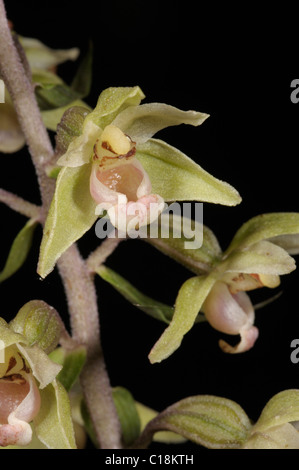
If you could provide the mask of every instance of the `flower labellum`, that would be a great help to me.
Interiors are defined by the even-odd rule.
[[[217,281],[205,301],[202,309],[207,319],[213,328],[224,333],[233,335],[240,334],[241,340],[237,346],[233,347],[221,339],[219,345],[224,352],[231,353],[238,353],[247,351],[253,346],[258,336],[258,329],[253,325],[255,316],[254,309],[248,296],[245,292],[240,291],[235,293],[231,292],[229,286],[225,283],[221,281]]]
[[[102,214],[106,209],[112,223],[122,231],[126,232],[152,222],[157,218],[164,208],[164,203],[162,198],[158,195],[151,194],[151,183],[149,178],[139,161],[135,158],[136,148],[136,143],[132,141],[130,137],[125,134],[117,127],[110,123],[104,130],[100,137],[96,141],[94,148],[93,162],[90,180],[90,189],[92,197],[98,204],[96,211],[98,215]]]
[[[0,364],[0,446],[4,447],[10,445],[20,445],[25,446],[31,441],[32,433],[30,423],[39,412],[41,401],[39,391],[34,378],[25,360],[15,344],[4,349],[5,362]]]

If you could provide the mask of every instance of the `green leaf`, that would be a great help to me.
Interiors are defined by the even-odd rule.
[[[87,406],[84,400],[82,400],[81,403],[80,409],[82,418],[84,422],[85,428],[87,432],[88,435],[96,448],[100,447],[96,437],[96,433],[95,433],[93,425]]]
[[[70,351],[65,351],[63,359],[63,367],[59,374],[58,374],[57,378],[67,391],[69,392],[78,379],[86,360],[86,350],[84,346],[80,346]]]
[[[291,422],[299,420],[299,390],[293,389],[289,389],[291,390],[286,390],[279,393],[269,400],[262,412],[257,422],[254,426],[252,430],[252,434],[256,432],[262,433],[267,432],[270,428],[279,426]]]
[[[217,279],[212,274],[207,276],[199,276],[188,279],[182,286],[179,292],[176,300],[174,316],[170,324],[163,333],[152,349],[149,355],[149,359],[151,363],[155,363],[160,362],[170,356],[175,350],[179,348],[185,334],[192,328],[200,309],[210,291]]]
[[[141,292],[137,289],[129,282],[111,269],[103,265],[101,265],[96,271],[99,276],[111,285],[126,299],[135,306],[144,312],[151,316],[168,324],[169,324],[173,316],[174,308],[151,298]]]
[[[15,318],[10,323],[10,327],[16,332],[25,336],[28,341],[29,345],[35,344],[48,354],[55,349],[59,341],[62,329],[62,322],[56,310],[45,302],[40,300],[33,300],[25,304],[19,311]]]
[[[245,441],[249,433],[251,426],[249,419],[243,409],[236,403],[228,399],[214,396],[203,395],[197,396],[189,397],[180,401],[169,407],[148,424],[148,428],[143,432],[148,435],[161,430],[167,430],[175,432],[196,443],[212,449],[231,448],[240,448]]]
[[[269,239],[269,241],[279,246],[285,250],[291,255],[295,255],[299,254],[299,234],[294,234],[292,235],[282,235],[274,237]]]
[[[60,172],[57,179],[55,192],[44,228],[44,233],[41,245],[38,267],[38,272],[44,279],[53,269],[56,262],[61,255],[66,250],[89,230],[96,220],[95,209],[96,205],[90,195],[89,184],[89,177],[91,168],[89,164],[80,167],[72,168],[65,167]]]
[[[227,183],[219,180],[212,176],[187,156],[177,149],[158,139],[149,139],[146,143],[139,145],[137,149],[136,156],[141,163],[148,174],[152,183],[152,192],[160,195],[166,201],[199,201],[217,203],[232,206],[240,203],[241,199],[237,191]]]
[[[93,52],[93,45],[91,40],[90,42],[87,51],[80,63],[75,76],[71,84],[71,88],[75,91],[82,97],[86,97],[90,92],[92,81],[92,74]]]
[[[233,250],[238,249],[242,249],[247,247],[262,240],[270,239],[277,236],[284,235],[291,235],[299,233],[299,213],[270,213],[257,216],[244,223],[237,232],[225,253],[227,255]]]
[[[133,87],[112,87],[104,90],[99,97],[96,108],[92,111],[86,119],[85,124],[90,120],[103,129],[112,122],[117,115],[118,114],[129,106],[135,106],[139,104],[141,100],[145,97],[141,89],[137,86]]]
[[[163,214],[160,216],[158,237],[147,238],[146,241],[159,250],[184,266],[196,274],[202,274],[210,271],[215,264],[221,259],[221,249],[215,236],[209,228],[193,220],[174,214],[170,213],[165,220],[169,225],[169,231],[166,232],[166,236],[161,236],[161,228],[164,224]],[[197,238],[202,231],[202,245],[198,248],[188,248],[188,243],[195,241],[194,233]]]
[[[141,427],[141,431],[143,431],[150,421],[157,417],[159,413],[156,411],[138,402],[134,402],[139,416]],[[153,441],[165,443],[170,444],[177,444],[182,443],[186,441],[186,439],[179,435],[170,431],[161,431],[155,433],[153,437]]]
[[[227,272],[253,273],[266,274],[275,274],[279,275],[286,274],[292,271],[296,268],[294,259],[283,249],[276,245],[268,241],[263,240],[250,245],[249,247],[242,250],[235,250],[220,264],[218,269],[224,270]]]
[[[131,445],[138,437],[140,433],[140,422],[139,415],[136,408],[134,399],[130,392],[126,389],[122,387],[116,387],[112,389],[113,398],[121,426],[123,442],[125,446]]]
[[[40,441],[50,449],[76,449],[71,413],[71,409],[68,395],[64,388],[58,381],[55,380],[50,384],[47,387],[40,391],[42,404],[39,412],[34,421],[34,425],[37,437]]]
[[[44,86],[36,86],[35,91],[36,96],[39,107],[42,111],[46,110],[50,110],[62,107],[69,105],[75,101],[82,98],[80,94],[67,85],[63,83],[64,84],[56,84]]]
[[[32,244],[32,242],[34,231],[37,225],[37,221],[30,219],[18,234],[13,242],[4,267],[0,275],[0,282],[2,282],[10,277],[21,268],[25,261],[27,257]]]

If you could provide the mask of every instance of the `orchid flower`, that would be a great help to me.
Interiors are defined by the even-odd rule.
[[[197,274],[185,282],[180,289],[175,304],[175,309],[171,323],[166,329],[151,351],[149,357],[152,362],[159,362],[169,356],[179,347],[184,336],[192,327],[200,311],[204,314],[206,320],[217,330],[226,334],[240,336],[240,341],[235,347],[220,339],[219,344],[222,350],[227,353],[242,353],[252,348],[258,337],[258,329],[254,326],[255,312],[250,299],[246,292],[262,287],[275,288],[280,284],[280,276],[292,272],[296,267],[294,258],[289,255],[299,253],[298,235],[299,231],[299,213],[271,213],[258,216],[251,219],[242,226],[236,234],[227,250],[223,253],[212,231],[205,227],[202,247],[197,250],[185,250],[181,241],[167,240],[150,241],[162,251],[173,257]]]
[[[184,112],[170,106],[158,103],[131,106],[120,112],[111,123],[102,128],[98,125],[88,116],[83,126],[83,133],[72,141],[64,155],[58,160],[57,164],[62,166],[73,167],[91,163],[90,186],[90,194],[97,204],[95,212],[99,216],[106,210],[112,223],[118,228],[125,232],[136,226],[140,227],[154,221],[162,211],[164,207],[163,199],[160,195],[151,193],[152,186],[149,176],[135,155],[141,145],[145,143],[158,131],[168,126],[183,123],[187,123],[198,126],[209,116],[205,114],[192,111]]]

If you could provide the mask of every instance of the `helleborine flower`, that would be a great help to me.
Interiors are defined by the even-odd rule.
[[[116,227],[125,232],[152,222],[157,218],[164,208],[163,198],[159,195],[151,193],[152,185],[149,177],[139,160],[135,157],[139,144],[143,144],[157,131],[167,126],[184,122],[199,125],[209,116],[205,114],[192,112],[185,113],[169,106],[157,103],[138,106],[131,106],[120,112],[113,121],[102,129],[89,118],[83,126],[83,134],[71,142],[66,153],[56,162],[62,166],[74,167],[92,162],[90,180],[90,194],[97,204],[95,212],[99,216],[106,210],[111,221]]]
[[[155,220],[164,208],[162,195],[152,193],[152,185],[149,177],[138,157],[138,152],[141,152],[154,134],[163,128],[183,123],[197,126],[203,123],[208,116],[207,114],[191,111],[182,111],[166,104],[156,103],[140,105],[127,103],[126,107],[122,106],[108,119],[99,114],[99,109],[104,108],[101,96],[95,110],[87,116],[83,124],[82,133],[71,142],[65,154],[59,158],[57,164],[66,167],[76,167],[86,164],[91,164],[90,189],[91,196],[97,204],[96,214],[100,215],[106,210],[113,225],[124,231],[150,223]],[[140,89],[136,87],[130,90],[141,100],[144,96]],[[114,88],[109,93],[113,94]]]
[[[55,192],[45,225],[38,266],[38,272],[42,278],[52,271],[58,258],[70,245],[82,237],[92,226],[101,212],[106,209],[113,224],[123,231],[147,224],[156,219],[163,207],[163,201],[202,201],[232,205],[238,204],[241,200],[237,191],[228,184],[219,180],[208,173],[192,160],[177,149],[160,140],[151,138],[155,133],[167,127],[184,123],[198,126],[209,116],[205,114],[193,111],[182,111],[166,104],[156,103],[139,105],[145,94],[137,86],[110,88],[104,90],[99,97],[96,108],[91,112],[81,107],[70,108],[64,115],[57,128],[56,144],[57,164],[61,167],[57,179]]]
[[[63,62],[69,60],[76,60],[79,54],[79,49],[75,48],[67,49],[51,49],[36,39],[18,36],[18,39],[24,50],[26,57],[33,74],[33,82],[39,79],[42,72],[52,69]],[[13,153],[21,149],[25,144],[25,139],[19,123],[15,109],[8,91],[5,88],[5,102],[0,104],[0,152],[9,153]],[[51,110],[43,113],[44,122],[47,127],[53,130]],[[55,75],[48,71],[48,79],[52,84],[54,79],[61,84],[64,82]]]
[[[287,253],[299,254],[299,213],[273,213],[258,216],[251,219],[240,228],[226,251],[222,251],[213,233],[205,227],[203,246],[197,250],[186,250],[176,241],[168,240],[150,241],[153,245],[157,244],[157,248],[172,256],[198,275],[185,281],[180,289],[175,304],[174,314],[171,322],[153,348],[149,356],[151,362],[159,362],[169,356],[179,347],[184,336],[192,327],[197,317],[199,312],[203,312],[208,322],[217,330],[226,334],[235,335],[240,335],[240,343],[233,347],[221,339],[219,343],[222,350],[228,353],[240,353],[249,350],[254,344],[258,336],[258,330],[254,325],[255,312],[249,297],[245,292],[258,288],[264,287],[275,288],[280,284],[280,275],[289,273],[295,269],[295,260]]]
[[[33,436],[48,448],[75,448],[69,401],[65,390],[56,378],[62,367],[50,359],[45,351],[51,351],[56,347],[60,332],[60,323],[53,308],[41,301],[33,301],[25,304],[11,323],[7,324],[4,319],[0,318],[0,447],[15,446],[28,446]]]
[[[221,280],[216,282],[207,297],[201,309],[211,326],[217,330],[226,334],[241,336],[241,341],[234,347],[230,346],[227,342],[220,340],[219,345],[224,352],[231,353],[236,353],[245,352],[253,346],[258,336],[258,330],[254,325],[255,314],[253,306],[249,297],[245,292],[246,291],[261,287],[277,287],[280,282],[279,276],[275,275],[265,275],[237,273],[229,274],[228,272]]]

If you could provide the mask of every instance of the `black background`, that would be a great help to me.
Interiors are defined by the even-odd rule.
[[[8,0],[6,7],[15,30],[21,35],[38,38],[53,48],[79,47],[84,53],[91,38],[94,45],[93,86],[87,101],[93,107],[101,90],[111,86],[140,86],[146,95],[145,102],[163,102],[185,109],[194,109],[211,114],[210,118],[199,128],[183,126],[162,131],[159,136],[186,153],[209,172],[237,188],[244,201],[234,208],[204,204],[204,223],[213,230],[224,249],[242,223],[258,214],[275,211],[298,211],[297,141],[299,118],[299,106],[290,102],[291,82],[298,75],[295,36],[295,12],[270,9],[266,14],[245,5],[240,9],[216,6],[212,2],[208,13],[201,2],[156,1],[144,2],[135,0],[102,2],[86,0],[80,4],[63,1],[20,1]],[[280,298],[256,313],[256,324],[261,333],[255,347],[247,353],[233,356],[222,353],[217,342],[223,335],[215,331],[207,324],[196,325],[186,336],[180,349],[160,365],[150,365],[147,356],[165,326],[150,318],[129,304],[102,280],[97,279],[102,340],[106,361],[112,384],[127,387],[137,400],[159,410],[185,397],[200,394],[218,395],[237,401],[252,419],[256,420],[267,401],[276,393],[288,388],[299,388],[299,365],[290,362],[290,342],[299,336],[298,304],[297,299],[299,275],[295,272],[282,278]],[[143,242],[130,240],[121,245],[106,263],[149,295],[170,304],[174,302],[179,287],[191,275],[188,271]],[[35,271],[41,229],[36,234],[31,256],[19,272],[0,286],[1,315],[9,321],[26,301],[40,297],[53,305],[66,318],[66,306],[63,291],[56,271],[42,282]],[[39,194],[28,152],[24,150],[14,155],[1,157],[1,187],[19,194],[31,201],[39,202]],[[26,219],[1,205],[1,245],[0,260],[3,265],[12,240]],[[92,229],[79,245],[86,256],[99,242]],[[69,83],[76,69],[76,64],[68,63],[59,67],[59,74]],[[251,295],[253,302],[264,300],[274,293],[264,289]],[[179,449],[195,449],[195,445],[189,444]]]

